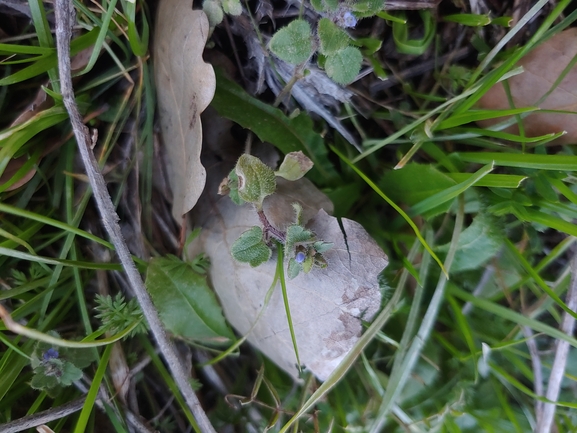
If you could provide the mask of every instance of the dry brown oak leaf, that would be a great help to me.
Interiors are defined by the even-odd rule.
[[[294,280],[287,280],[287,292],[301,362],[321,380],[325,380],[357,341],[362,331],[361,319],[370,321],[380,308],[381,294],[378,283],[378,274],[389,264],[385,253],[358,223],[343,218],[344,236],[336,219],[322,209],[332,211],[332,202],[307,179],[291,182],[277,177],[278,186],[275,194],[265,199],[264,209],[269,219],[277,227],[283,229],[292,222],[294,211],[291,204],[298,201],[303,207],[303,221],[311,219],[307,225],[322,240],[335,243],[324,255],[328,263],[327,269],[314,269],[308,274],[300,273]],[[230,254],[230,247],[240,234],[260,222],[251,205],[237,206],[226,196],[217,196],[218,185],[235,164],[228,161],[210,166],[206,190],[191,215],[195,225],[203,228],[195,251],[204,251],[211,259],[209,273],[213,286],[219,297],[227,319],[242,336],[248,333],[263,307],[266,294],[272,283],[276,268],[276,250],[268,262],[256,268],[235,261]],[[280,285],[277,284],[266,308],[248,337],[249,342],[295,378],[298,374],[296,357],[290,334]]]
[[[213,98],[216,84],[213,67],[203,61],[202,55],[209,32],[208,21],[203,11],[192,11],[192,0],[161,0],[158,7],[154,45],[154,70],[162,137],[166,150],[169,178],[173,195],[172,216],[181,223],[183,215],[193,208],[203,190],[206,180],[206,172],[200,161],[200,155],[202,144],[202,128],[199,116]]]
[[[519,61],[517,66],[523,66],[524,72],[507,80],[515,108],[536,106],[540,98],[548,92],[577,53],[577,28],[571,28],[556,35],[534,49]],[[550,133],[566,131],[567,133],[554,141],[553,144],[566,144],[577,143],[577,118],[575,114],[545,113],[537,111],[531,114],[523,120],[526,137],[534,137]],[[572,67],[570,71],[552,92],[538,107],[542,109],[577,111],[577,68]],[[503,84],[497,82],[479,101],[480,108],[487,109],[511,109]],[[478,122],[481,126],[486,127],[502,122],[504,117]],[[516,124],[504,130],[511,133],[520,133]]]

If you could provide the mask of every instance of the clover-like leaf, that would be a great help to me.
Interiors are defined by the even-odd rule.
[[[313,162],[301,151],[296,152],[291,152],[286,155],[278,170],[275,173],[276,176],[282,177],[290,181],[294,181],[301,178],[314,166]]]
[[[318,34],[320,42],[320,52],[327,56],[334,54],[344,49],[349,46],[350,38],[346,32],[340,28],[328,18],[323,18],[319,21],[318,28]]]
[[[258,210],[262,208],[262,203],[265,197],[274,193],[276,189],[276,181],[274,171],[259,159],[249,154],[243,154],[239,159],[235,168],[235,172],[238,177],[238,195],[243,200],[255,204]]]
[[[358,48],[349,46],[333,54],[326,56],[325,68],[328,76],[336,82],[343,85],[351,83],[357,76],[360,70],[362,59],[362,54]]]
[[[310,25],[305,21],[301,19],[297,19],[292,22],[275,33],[270,42],[269,47],[272,52],[281,59],[292,64],[297,64],[305,62],[312,53],[312,35]]]
[[[248,263],[253,267],[259,266],[261,264],[266,262],[270,259],[272,252],[270,248],[265,243],[263,239],[263,232],[261,228],[257,226],[255,226],[250,229],[242,233],[240,237],[234,242],[231,248],[231,253],[235,260],[241,262]]]

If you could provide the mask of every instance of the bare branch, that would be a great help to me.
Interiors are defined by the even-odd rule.
[[[132,289],[141,307],[160,350],[164,357],[179,389],[191,410],[202,432],[215,432],[189,383],[189,376],[181,364],[174,348],[166,334],[159,317],[145,288],[141,276],[136,268],[122,234],[118,223],[119,219],[109,194],[103,177],[99,170],[96,159],[91,149],[92,144],[88,128],[83,123],[74,96],[74,92],[72,84],[70,64],[70,49],[71,29],[74,22],[74,10],[71,0],[56,0],[55,4],[56,20],[56,30],[58,54],[58,64],[61,88],[64,104],[68,112],[79,149],[104,226],[113,244],[129,280]]]
[[[26,430],[63,418],[82,409],[85,399],[84,397],[70,402],[61,406],[53,408],[31,415],[0,425],[0,431],[4,433],[14,433]]]

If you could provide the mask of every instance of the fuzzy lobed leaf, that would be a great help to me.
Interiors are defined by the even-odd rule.
[[[310,25],[302,19],[298,19],[293,21],[288,25],[277,31],[271,39],[269,47],[272,52],[281,59],[292,64],[299,64],[305,62],[312,53],[312,35]]]
[[[313,166],[313,162],[301,151],[296,152],[291,152],[286,155],[278,170],[275,173],[276,176],[282,177],[290,181],[294,181],[302,178]]]
[[[362,59],[362,55],[359,49],[355,47],[349,46],[326,57],[325,68],[328,76],[336,82],[343,85],[350,84],[357,76],[360,70]]]
[[[320,43],[320,52],[327,56],[334,54],[348,47],[350,42],[350,38],[346,32],[340,28],[328,18],[322,18],[319,22],[317,31]]]
[[[249,263],[252,267],[256,267],[266,262],[270,259],[272,252],[270,248],[265,243],[263,239],[263,232],[261,228],[256,226],[242,233],[240,237],[234,242],[231,248],[231,253],[234,258],[240,262]]]
[[[243,154],[239,159],[236,166],[235,171],[238,178],[238,194],[241,199],[247,202],[255,204],[257,208],[261,208],[264,198],[274,193],[276,189],[276,178],[273,170],[256,157],[248,154]]]

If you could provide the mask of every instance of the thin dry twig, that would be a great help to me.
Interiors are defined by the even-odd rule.
[[[556,402],[559,395],[562,380],[564,375],[570,347],[569,342],[558,340],[553,363],[545,397],[552,402]],[[552,427],[556,406],[554,403],[544,403],[542,406],[541,416],[537,419],[537,426],[535,431],[541,433],[549,433]],[[572,276],[570,285],[566,297],[566,303],[569,309],[573,311],[577,311],[577,253],[574,253],[572,264]],[[560,330],[569,335],[573,335],[575,320],[570,314],[564,312],[562,318]]]
[[[30,429],[62,418],[81,410],[85,401],[85,397],[72,401],[66,404],[31,415],[0,425],[0,431],[4,433],[14,433]]]
[[[58,55],[58,64],[63,101],[69,115],[78,146],[104,226],[113,244],[129,280],[132,289],[141,307],[160,350],[164,357],[179,389],[191,410],[202,432],[215,432],[189,382],[189,376],[181,364],[174,348],[166,334],[159,317],[145,288],[141,276],[136,268],[126,244],[122,236],[120,227],[118,223],[119,219],[94,155],[91,149],[91,141],[88,129],[82,122],[75,100],[71,77],[70,60],[70,51],[71,29],[74,22],[75,13],[71,0],[56,0],[55,4],[56,20],[56,31]]]

